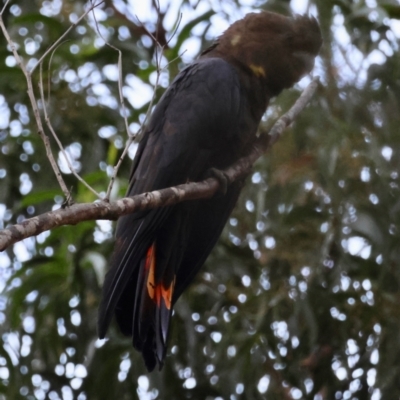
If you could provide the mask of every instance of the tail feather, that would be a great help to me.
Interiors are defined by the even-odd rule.
[[[114,251],[114,258],[111,264],[119,266],[116,268],[111,268],[107,273],[103,288],[103,297],[99,308],[98,329],[99,339],[104,338],[114,312],[118,310],[118,303],[121,303],[121,298],[129,297],[131,300],[132,295],[130,295],[128,283],[134,278],[132,275],[136,269],[126,268],[131,263],[132,253],[129,245],[127,251],[120,251],[127,247],[125,241],[121,239],[117,239],[116,246],[116,251]],[[123,253],[123,258],[119,260],[115,258]],[[124,300],[125,302],[129,304],[130,300]],[[125,334],[126,328],[123,331]]]
[[[155,304],[153,300],[154,274],[154,270],[156,265],[155,252],[155,245],[153,242],[149,247],[141,263],[139,278],[137,282],[136,299],[133,310],[133,345],[137,350],[142,351],[144,344],[148,342],[149,331],[152,327]]]
[[[149,213],[146,217],[146,223],[124,217],[118,224],[116,246],[111,263],[111,267],[106,277],[103,289],[103,297],[99,312],[99,336],[103,339],[114,312],[118,324],[123,334],[132,338],[133,346],[142,353],[146,366],[149,371],[153,370],[157,364],[161,369],[166,353],[168,337],[172,312],[172,301],[176,284],[176,275],[181,259],[182,247],[186,236],[183,228],[186,215],[179,210],[173,214],[164,210],[157,215]],[[160,229],[156,229],[156,219],[166,219],[165,225]],[[129,237],[133,221],[136,225],[134,237]]]
[[[172,299],[174,290],[175,282],[175,278],[166,289],[163,284],[158,285],[159,291],[157,302],[159,309],[159,317],[160,323],[163,342],[166,343],[168,335],[170,319],[172,312]]]
[[[161,362],[165,357],[168,337],[172,312],[172,300],[173,292],[175,284],[175,278],[166,289],[164,283],[160,282],[157,287],[156,300],[157,304],[156,325],[156,345],[157,357]]]
[[[137,286],[136,300],[133,312],[133,344],[136,349],[142,352],[147,368],[152,371],[157,363],[161,369],[166,353],[168,336],[172,311],[172,300],[175,283],[174,278],[171,282],[165,281],[166,275],[162,276],[158,280],[156,276],[157,262],[157,253],[156,244],[152,243],[149,247],[142,261]]]

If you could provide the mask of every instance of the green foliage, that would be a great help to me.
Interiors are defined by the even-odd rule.
[[[323,83],[309,106],[265,157],[258,161],[223,235],[197,279],[176,306],[168,356],[163,371],[147,375],[141,359],[113,325],[105,342],[96,340],[97,307],[108,258],[112,250],[112,224],[104,220],[59,228],[26,241],[0,254],[0,287],[4,288],[0,300],[0,399],[269,399],[398,399],[400,395],[400,352],[399,187],[400,147],[399,26],[400,8],[397,1],[312,0],[309,11],[318,15],[325,42],[315,69]],[[84,178],[99,191],[105,192],[110,169],[118,160],[126,140],[116,78],[118,54],[100,40],[90,16],[72,30],[43,67],[45,93],[50,93],[48,112],[54,128]],[[153,89],[157,67],[154,61],[156,46],[149,33],[166,43],[165,29],[178,31],[166,46],[162,63],[169,66],[162,74],[155,100],[184,64],[180,58],[188,39],[200,41],[199,49],[207,46],[217,31],[215,21],[236,19],[245,12],[241,2],[216,2],[176,0],[166,9],[163,4],[158,31],[154,7],[139,23],[128,6],[106,1],[96,16],[103,37],[122,51],[123,83],[132,131],[144,118],[150,99],[139,85],[130,83],[133,75]],[[60,206],[64,200],[46,157],[29,104],[24,78],[1,36],[0,49],[0,227]],[[31,66],[84,11],[83,1],[46,2],[25,0],[11,3],[4,16],[9,31],[27,65]],[[268,127],[299,96],[299,86],[273,101],[262,124]],[[63,175],[76,201],[94,201],[94,196],[64,168]],[[124,194],[130,167],[129,158],[123,163],[115,189],[115,196]],[[260,8],[290,13],[289,1],[258,1]],[[33,76],[36,91],[39,80],[38,69]],[[179,9],[185,16],[177,28]],[[53,151],[59,161],[57,145],[52,142]]]

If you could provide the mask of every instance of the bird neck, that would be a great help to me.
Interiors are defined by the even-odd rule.
[[[271,86],[268,81],[267,77],[264,73],[264,70],[259,66],[246,63],[239,59],[231,55],[220,52],[217,45],[216,47],[210,49],[202,54],[201,58],[221,58],[230,64],[237,71],[242,91],[252,106],[251,110],[254,119],[258,121],[260,120],[268,105],[269,99],[276,94],[271,92]]]

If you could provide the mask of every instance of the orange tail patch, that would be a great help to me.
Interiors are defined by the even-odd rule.
[[[155,269],[156,265],[155,252],[155,243],[154,243],[148,248],[146,256],[145,268],[147,275],[147,280],[146,284],[148,293],[150,298],[155,301],[155,291],[156,287],[155,282]]]
[[[161,283],[157,285],[156,290],[156,301],[158,306],[160,307],[161,303],[161,299],[163,299],[165,305],[168,310],[170,310],[172,305],[172,299],[175,281],[175,279],[174,279],[168,288],[165,288],[163,284]]]
[[[155,281],[156,255],[156,251],[155,242],[148,248],[146,256],[145,269],[147,273],[147,280],[146,284],[149,297],[156,303],[159,308],[161,305],[161,301],[163,298],[165,306],[169,311],[172,306],[172,300],[173,292],[175,284],[175,278],[171,283],[166,289],[161,281],[158,285]]]

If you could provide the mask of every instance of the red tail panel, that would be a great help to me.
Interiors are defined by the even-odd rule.
[[[138,316],[140,317],[136,321],[139,340],[135,347],[142,351],[146,361],[146,365],[152,369],[154,366],[155,361],[153,357],[155,356],[160,367],[162,366],[166,351],[170,320],[172,313],[172,301],[175,284],[175,275],[171,280],[171,274],[168,274],[168,270],[171,266],[167,265],[162,272],[155,270],[161,266],[157,262],[157,255],[156,244],[152,243],[147,250],[143,262],[143,277],[141,289],[142,293]]]
[[[156,247],[154,242],[148,249],[146,255],[145,266],[144,264],[145,272],[145,276],[147,276],[146,284],[147,290],[149,296],[159,308],[161,305],[161,301],[163,298],[165,307],[169,310],[171,309],[172,303],[173,292],[175,284],[175,277],[168,287],[164,287],[163,281],[156,283],[155,277],[156,259]]]
[[[145,267],[145,276],[147,276],[146,285],[149,297],[155,302],[156,290],[155,276],[156,260],[156,255],[155,242],[147,249],[146,259],[144,269]]]

